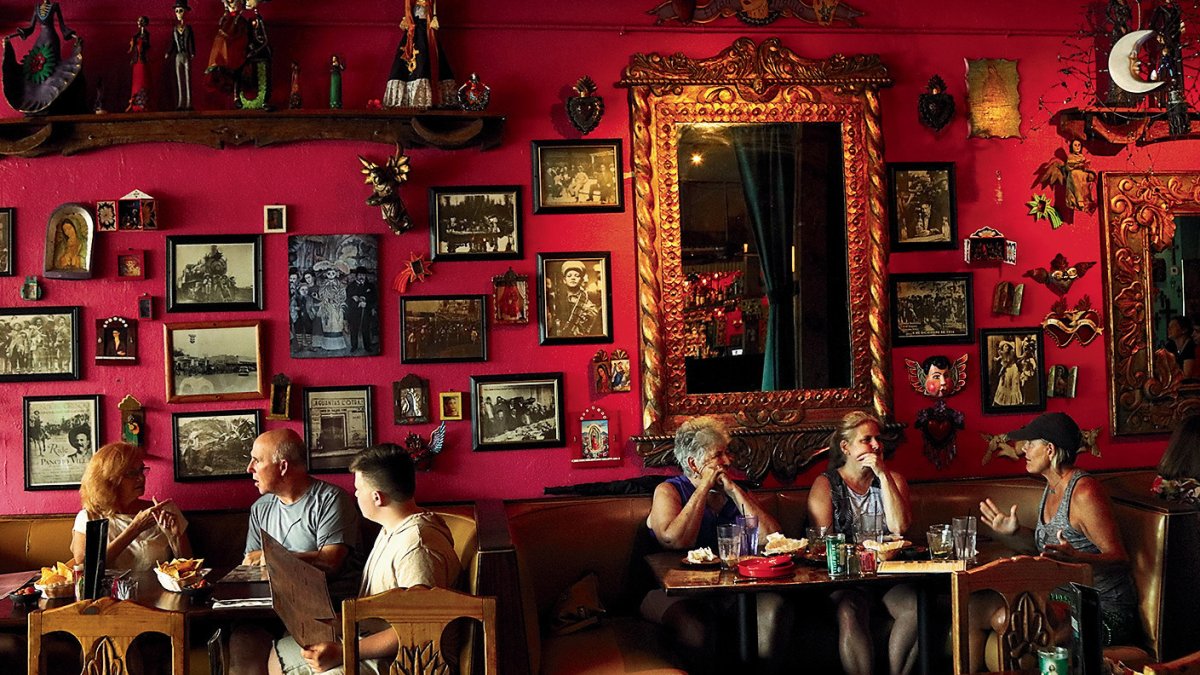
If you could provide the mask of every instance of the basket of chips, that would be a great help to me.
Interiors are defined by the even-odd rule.
[[[53,567],[41,567],[41,576],[34,584],[34,588],[41,592],[45,598],[59,598],[74,597],[76,576],[74,570],[64,563],[60,562]]]
[[[203,579],[211,570],[206,568],[202,568],[203,559],[177,559],[168,562],[160,563],[155,568],[156,577],[164,589],[174,592],[180,592],[185,588],[195,585]]]

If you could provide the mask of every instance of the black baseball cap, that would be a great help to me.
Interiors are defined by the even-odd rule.
[[[1053,443],[1055,447],[1068,453],[1072,458],[1077,454],[1082,442],[1082,436],[1079,426],[1069,415],[1059,412],[1053,412],[1040,415],[1021,428],[1007,434],[1008,441],[1027,441],[1041,439]]]

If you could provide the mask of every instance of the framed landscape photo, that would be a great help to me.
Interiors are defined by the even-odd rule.
[[[263,309],[262,256],[262,235],[202,235],[198,236],[175,236],[166,238],[167,278],[167,312],[251,311]]]
[[[474,450],[492,450],[559,447],[566,445],[563,382],[563,372],[472,376],[470,396]]]
[[[379,355],[381,347],[378,283],[378,236],[369,234],[345,234],[341,235],[293,235],[288,237],[288,272],[290,353],[293,358],[330,358]]]
[[[892,251],[955,249],[958,245],[954,162],[937,163],[888,163],[889,183],[889,200],[892,228]]]
[[[85,468],[94,453],[101,437],[100,395],[81,395],[24,397],[23,429],[24,433],[25,490],[66,489],[78,488]]]
[[[534,214],[618,212],[624,211],[622,171],[622,148],[620,139],[533,141],[531,153],[533,164],[533,210]]]
[[[174,446],[174,473],[176,481],[200,481],[244,476],[250,457],[251,448],[261,429],[261,411],[252,409],[243,410],[176,413],[172,415]]]
[[[487,361],[487,320],[485,295],[442,296],[416,296],[402,297],[400,301],[401,327],[401,363],[409,363]]]
[[[432,260],[470,260],[521,259],[523,246],[520,218],[522,214],[519,185],[499,186],[435,187],[430,189],[430,229]]]
[[[1044,333],[1040,327],[1025,328],[987,329],[980,331],[982,408],[984,413],[1025,413],[1045,410],[1047,387],[1045,379],[1044,352]]]
[[[891,274],[892,315],[894,324],[893,345],[920,345],[954,343],[969,343],[973,341],[972,279],[970,273],[938,273],[934,274]]]
[[[79,346],[82,341],[79,324],[80,307],[12,307],[0,309],[0,333],[6,345],[3,356],[0,360],[0,382],[59,380],[80,380],[80,361]]]
[[[266,396],[262,357],[261,321],[231,321],[164,324],[165,346],[166,399],[170,403],[209,401],[259,399]]]
[[[540,344],[604,343],[613,341],[612,320],[610,257],[609,252],[587,252],[538,253],[539,317]]]
[[[311,387],[303,389],[304,403],[304,431],[305,443],[308,450],[308,471],[335,471],[347,469],[355,454],[373,444],[372,399],[372,386]]]
[[[10,207],[0,208],[0,276],[13,276],[15,272],[15,244],[14,235],[15,209]]]

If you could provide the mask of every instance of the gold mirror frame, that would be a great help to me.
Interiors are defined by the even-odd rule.
[[[1110,423],[1113,436],[1169,432],[1183,417],[1200,412],[1200,396],[1181,397],[1182,374],[1171,354],[1165,350],[1152,348],[1151,333],[1152,315],[1148,308],[1154,293],[1151,257],[1174,244],[1176,215],[1200,213],[1200,172],[1152,174],[1111,173],[1102,173],[1105,276],[1109,354]]]
[[[878,89],[892,84],[885,67],[875,55],[835,56],[822,61],[801,58],[771,37],[759,43],[741,37],[715,57],[695,60],[683,55],[634,54],[619,84],[631,89],[640,315],[642,418],[646,436],[639,437],[639,453],[648,459],[669,452],[667,438],[684,418],[699,414],[717,414],[741,427],[745,437],[761,437],[766,429],[792,435],[811,430],[813,439],[775,439],[776,446],[804,447],[806,457],[785,459],[790,475],[814,456],[833,420],[849,411],[867,409],[886,419],[892,413],[886,286],[887,231],[885,217],[885,175]],[[830,122],[841,123],[848,251],[849,308],[853,387],[842,388],[688,395],[685,390],[683,331],[684,281],[681,264],[677,125],[699,123],[749,123]],[[775,459],[760,458],[764,471]]]

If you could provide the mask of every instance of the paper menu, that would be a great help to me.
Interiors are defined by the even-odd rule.
[[[335,637],[333,623],[337,620],[331,604],[324,572],[300,560],[266,532],[262,530],[263,555],[265,559],[270,581],[273,608],[298,644],[304,646],[333,641]]]

